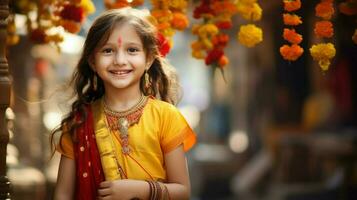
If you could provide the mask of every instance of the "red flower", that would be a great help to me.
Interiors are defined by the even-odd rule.
[[[33,30],[32,31],[30,37],[32,41],[36,42],[37,43],[42,44],[46,42],[46,34],[44,30],[42,29],[35,29]]]
[[[60,15],[63,19],[72,20],[78,22],[82,22],[82,21],[84,18],[84,11],[82,7],[74,5],[68,4],[63,7],[63,10],[61,10]]]
[[[224,33],[217,35],[212,38],[212,43],[213,43],[215,47],[220,47],[224,48],[227,44],[229,40],[229,36],[226,34],[222,34]]]
[[[208,15],[213,15],[214,13],[215,12],[211,9],[210,5],[210,1],[208,0],[204,0],[201,5],[200,5],[194,9],[194,13],[193,14],[194,18],[198,19],[202,17],[201,15],[210,14]]]
[[[215,25],[220,29],[230,29],[232,26],[232,22],[230,21],[219,21],[221,22],[216,22]]]
[[[157,37],[158,47],[160,54],[164,57],[168,54],[170,50],[170,46],[169,42],[162,33],[158,32]]]
[[[219,49],[214,49],[210,51],[205,59],[205,64],[208,65],[209,65],[215,62],[218,62],[220,59],[224,54],[223,50]]]

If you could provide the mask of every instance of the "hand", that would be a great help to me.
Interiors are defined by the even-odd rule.
[[[98,199],[101,200],[129,200],[135,198],[135,197],[132,191],[133,187],[130,185],[132,185],[134,180],[131,180],[125,179],[123,180],[109,181],[105,181],[100,183],[100,188],[98,191]]]

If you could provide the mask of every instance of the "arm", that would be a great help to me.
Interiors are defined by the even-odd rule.
[[[61,158],[58,172],[57,183],[54,196],[54,200],[72,200],[74,196],[75,178],[75,161],[62,155]]]
[[[185,154],[183,149],[182,145],[165,155],[165,160],[168,182],[168,184],[165,184],[168,189],[170,195],[170,199],[172,200],[179,199],[181,200],[190,198],[190,185],[189,176]]]
[[[165,184],[169,192],[170,200],[182,200],[189,199],[190,195],[190,184],[186,161],[183,147],[182,145],[165,155],[165,161],[168,180],[168,184]],[[102,182],[99,187],[101,187],[98,192],[99,196],[99,199],[104,199],[104,197],[110,199],[130,199],[135,198],[144,199],[148,199],[150,190],[149,184],[145,181],[125,179],[123,180]]]

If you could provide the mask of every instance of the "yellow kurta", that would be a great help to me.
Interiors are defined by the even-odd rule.
[[[184,118],[175,106],[165,102],[155,99],[149,98],[139,122],[129,128],[129,145],[132,152],[128,155],[124,155],[121,149],[121,145],[119,141],[119,132],[109,132],[114,144],[116,158],[127,175],[129,179],[150,180],[152,178],[155,180],[166,180],[166,175],[164,161],[164,155],[178,147],[183,143],[185,151],[189,150],[196,142],[196,136]],[[103,110],[103,104],[101,99],[92,104],[92,110],[93,110],[95,134],[108,133],[109,129],[107,127]],[[58,151],[67,157],[74,159],[73,145],[69,134],[64,134],[61,141],[63,148],[58,148]],[[104,164],[102,159],[102,165]]]

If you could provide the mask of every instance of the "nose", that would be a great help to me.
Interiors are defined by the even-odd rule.
[[[114,62],[114,64],[122,66],[120,65],[126,65],[127,63],[127,57],[124,51],[122,50],[118,50],[115,55]]]

